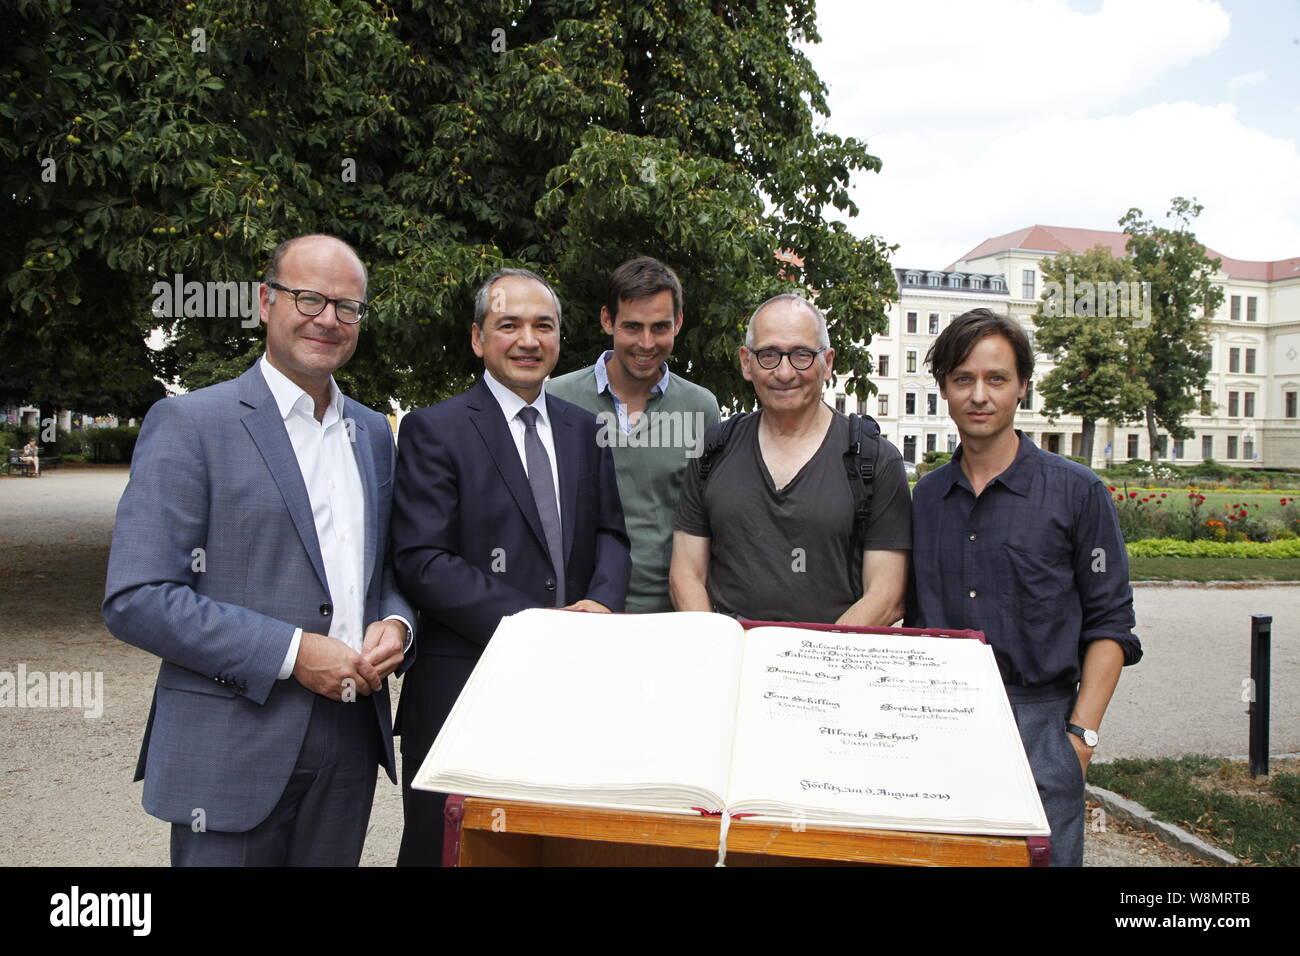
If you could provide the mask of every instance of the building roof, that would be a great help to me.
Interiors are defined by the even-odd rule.
[[[1081,253],[1099,244],[1106,246],[1116,258],[1125,255],[1128,235],[1122,232],[1039,225],[1035,224],[1006,234],[986,239],[956,262],[965,262],[1011,250],[1023,250],[1041,252],[1072,252]],[[1271,261],[1255,261],[1232,259],[1205,246],[1207,256],[1221,259],[1221,268],[1232,278],[1250,280],[1274,281],[1300,277],[1300,257]],[[955,269],[958,263],[953,263],[948,269]]]

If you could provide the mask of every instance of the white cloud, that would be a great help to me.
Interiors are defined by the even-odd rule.
[[[1229,80],[1227,84],[1229,88],[1233,90],[1259,84],[1267,81],[1268,77],[1264,71],[1258,70],[1253,70],[1234,77]]]
[[[1135,98],[1169,72],[1218,49],[1228,37],[1230,19],[1221,6],[1210,0],[1152,0],[1137,4],[1107,1],[1092,15],[1073,10],[1064,0],[986,0],[979,4],[933,0],[852,2],[824,0],[817,7],[822,43],[807,50],[830,93],[832,132],[864,139],[884,164],[881,174],[857,174],[853,194],[861,213],[850,225],[857,234],[875,234],[901,246],[894,264],[933,268],[952,262],[986,238],[1036,223],[1110,230],[1132,205],[1161,222],[1172,196],[1196,196],[1206,209],[1194,226],[1199,237],[1222,254],[1243,259],[1275,259],[1300,254],[1300,153],[1294,139],[1279,138],[1244,125],[1231,104],[1155,103],[1131,110]]]
[[[1161,221],[1172,196],[1195,196],[1206,209],[1193,226],[1199,237],[1222,254],[1241,259],[1277,259],[1300,254],[1300,155],[1293,141],[1280,139],[1243,125],[1230,104],[1207,106],[1184,102],[1152,106],[1129,114],[1080,119],[1050,116],[989,138],[961,144],[917,130],[883,137],[872,146],[886,157],[882,175],[860,177],[854,194],[862,213],[852,226],[856,233],[875,233],[902,245],[894,264],[934,268],[948,265],[986,238],[1034,224],[1116,230],[1118,219],[1132,206],[1140,207],[1150,219]]]
[[[1141,4],[1106,0],[1098,13],[1088,14],[1071,9],[1065,0],[983,0],[979,4],[946,0],[872,0],[868,2],[825,2],[818,5],[819,30],[824,42],[808,49],[821,76],[830,86],[834,126],[848,124],[867,137],[912,126],[919,121],[941,122],[949,129],[979,127],[991,122],[1013,121],[1047,111],[1076,115],[1103,108],[1146,87],[1167,71],[1218,48],[1229,34],[1229,19],[1224,10],[1213,0],[1147,0]]]

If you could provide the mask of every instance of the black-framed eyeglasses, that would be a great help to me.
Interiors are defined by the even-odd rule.
[[[786,351],[773,348],[764,348],[751,351],[760,366],[765,369],[770,370],[776,369],[780,364],[783,357],[788,357],[790,364],[795,370],[802,371],[809,369],[819,355],[828,349],[822,348],[815,350],[803,348]]]
[[[293,295],[298,312],[306,316],[313,317],[321,314],[329,303],[334,303],[337,320],[346,324],[355,324],[361,321],[368,309],[368,303],[357,300],[345,298],[332,298],[316,291],[303,289],[290,289],[276,282],[267,282],[268,287]]]

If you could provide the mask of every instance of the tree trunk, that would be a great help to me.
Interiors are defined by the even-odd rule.
[[[1092,466],[1096,424],[1095,420],[1083,419],[1080,437],[1080,456],[1088,466]]]
[[[37,427],[37,444],[41,446],[43,454],[57,454],[58,437],[57,432],[57,423],[58,413],[54,404],[49,401],[43,400],[38,403],[39,409]],[[48,435],[52,440],[46,441]]]
[[[1148,404],[1145,409],[1146,418],[1149,443],[1149,460],[1153,470],[1158,466],[1157,428],[1155,415],[1153,406]]]

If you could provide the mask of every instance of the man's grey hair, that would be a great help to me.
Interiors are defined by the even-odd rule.
[[[336,240],[341,243],[349,250],[360,265],[363,273],[363,288],[362,299],[366,298],[368,290],[368,271],[364,263],[351,245],[335,236],[321,233],[316,233],[293,237],[280,243],[271,253],[264,271],[263,283],[281,282],[281,273],[282,261],[293,244],[305,239],[322,237]],[[274,305],[277,290],[268,287],[268,301]]]
[[[539,275],[529,270],[514,268],[504,268],[492,273],[481,285],[474,295],[474,323],[482,328],[489,309],[492,286],[499,280],[510,275],[533,280],[541,284],[551,295],[555,308],[555,317],[558,326],[561,319],[561,305],[557,295],[551,285]]]
[[[772,305],[783,300],[789,300],[805,307],[815,320],[817,325],[817,340],[820,348],[830,348],[828,331],[824,314],[809,300],[795,293],[785,293],[770,298],[758,306],[752,314],[749,320],[744,343],[747,348],[753,350],[755,344],[754,333],[754,324],[757,317],[763,310]]]

